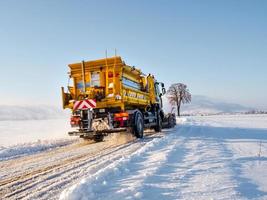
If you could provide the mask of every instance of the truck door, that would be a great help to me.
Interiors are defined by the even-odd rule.
[[[162,95],[160,91],[159,84],[157,81],[155,84],[155,91],[156,97],[156,101],[159,105],[161,109],[162,107],[162,100],[161,95]]]

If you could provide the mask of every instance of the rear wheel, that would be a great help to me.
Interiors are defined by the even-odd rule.
[[[96,142],[102,142],[104,138],[104,135],[100,134],[101,135],[94,135],[93,140]]]
[[[144,126],[144,122],[142,113],[140,111],[136,111],[134,115],[133,126],[133,134],[138,138],[143,138]]]

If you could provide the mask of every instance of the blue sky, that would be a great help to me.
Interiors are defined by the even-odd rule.
[[[36,0],[28,1],[24,0],[18,1],[8,0],[10,1],[0,1],[0,67],[1,93],[0,104],[48,104],[61,105],[60,86],[67,86],[67,64],[83,60],[90,60],[104,57],[107,48],[110,56],[114,55],[115,47],[126,63],[139,67],[146,73],[152,73],[161,81],[165,82],[167,86],[175,82],[182,82],[187,84],[193,94],[198,94],[246,105],[267,109],[267,1],[262,0],[250,1],[243,0],[227,1],[192,1],[188,0],[180,1],[147,1],[129,1],[125,0],[101,1],[80,1],[56,1],[52,0],[40,1]]]

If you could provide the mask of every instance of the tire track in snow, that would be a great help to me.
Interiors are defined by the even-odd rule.
[[[25,179],[29,178],[33,178],[37,175],[45,174],[49,172],[52,169],[66,165],[73,161],[76,161],[85,157],[88,156],[88,153],[84,153],[84,152],[81,154],[67,157],[64,159],[58,161],[60,162],[53,163],[55,162],[50,163],[45,160],[43,161],[48,165],[42,166],[40,166],[40,164],[37,160],[37,164],[39,165],[39,168],[36,169],[31,166],[26,166],[29,168],[28,169],[24,171],[19,170],[17,166],[15,169],[20,172],[18,175],[12,171],[6,171],[7,175],[9,173],[15,174],[15,175],[8,178],[4,179],[0,181],[0,187],[1,187],[10,183],[12,183],[17,180],[21,181],[18,183],[25,183],[24,180]],[[27,164],[28,163],[28,159],[31,163],[35,157],[33,158],[26,158],[27,162],[23,164]],[[112,147],[113,146],[108,146],[102,149],[103,150],[104,150]],[[5,167],[1,166],[3,169],[7,169],[6,165]],[[12,164],[10,164],[8,165],[12,166]],[[14,161],[13,161],[11,162],[16,162]]]
[[[29,159],[39,167],[35,167],[37,166],[32,167],[31,162],[26,169],[22,169],[22,175],[20,172],[18,177],[15,172],[15,176],[1,181],[2,185],[0,188],[0,196],[2,196],[8,192],[12,194],[13,193],[19,193],[19,190],[22,190],[28,186],[28,184],[33,184],[32,181],[36,183],[36,177],[44,176],[54,170],[61,167],[70,165],[79,159],[85,157],[87,158],[102,151],[104,148],[109,149],[114,147],[117,145],[113,145],[101,144],[97,143],[87,146],[81,145],[80,148],[75,148],[71,150],[74,152],[68,152],[69,149],[67,147],[67,153],[63,152],[58,155],[52,152],[51,156],[55,158],[56,162],[52,162],[48,159],[46,154],[41,154],[40,159],[35,160]],[[3,168],[8,174],[10,170],[12,175],[13,169],[7,170],[9,168]],[[21,172],[20,165],[18,165],[17,171]],[[38,158],[38,154],[32,157],[34,158]],[[28,158],[26,158],[26,167],[28,162]],[[23,179],[23,172],[24,174],[26,179],[27,180]],[[10,185],[5,186],[9,181]],[[46,165],[42,166],[45,161]],[[70,153],[70,157],[68,157],[68,153]],[[94,151],[94,147],[97,147]],[[14,162],[13,160],[9,162]],[[33,173],[31,177],[31,172]]]
[[[22,175],[34,169],[38,169],[38,167],[40,167],[44,168],[51,165],[50,162],[53,164],[54,163],[59,161],[57,160],[64,161],[64,159],[68,159],[75,156],[84,154],[88,149],[88,144],[91,144],[91,142],[80,142],[75,144],[53,150],[46,151],[44,152],[31,155],[25,157],[21,157],[16,159],[5,161],[0,162],[0,178],[3,180],[8,178],[6,177],[10,177],[10,174],[14,174],[19,177],[19,175]],[[0,186],[1,185],[5,183],[0,182]],[[98,144],[93,144],[96,145]]]
[[[18,198],[26,197],[26,195],[28,199],[34,198],[35,200],[36,198],[40,199],[40,198],[44,199],[49,198],[49,199],[54,198],[51,191],[55,190],[55,188],[58,188],[62,186],[66,187],[66,184],[71,183],[76,180],[91,173],[95,173],[96,170],[106,165],[110,162],[118,159],[124,156],[119,152],[123,151],[123,153],[128,153],[135,150],[141,146],[138,145],[130,146],[134,144],[129,144],[131,145],[124,146],[115,150],[106,152],[105,151],[94,157],[88,160],[88,157],[85,158],[79,161],[77,160],[78,163],[70,163],[66,166],[60,168],[54,169],[58,172],[54,173],[53,172],[45,177],[43,177],[38,181],[31,185],[29,185],[21,191],[16,190],[16,194],[19,192],[26,192],[18,196]],[[35,187],[36,185],[35,192],[33,195],[29,192],[25,191]],[[59,182],[58,178],[62,179]],[[112,154],[116,154],[113,157]]]
[[[10,190],[9,194],[4,197],[8,198],[31,189],[32,188],[47,180],[55,177],[61,174],[57,174],[59,170],[63,170],[66,172],[71,169],[67,169],[72,167],[74,162],[85,162],[85,160],[89,157],[94,155],[95,154],[91,155],[84,154],[84,155],[74,157],[63,161],[54,165],[51,165],[47,167],[36,170],[35,171],[26,173],[17,177],[13,177],[10,179],[5,180],[3,184],[1,186],[7,185],[8,189],[9,190]],[[101,150],[105,152],[106,149],[109,149],[113,147],[107,147]],[[23,194],[23,195],[16,197],[17,198],[24,197],[28,194]],[[33,180],[38,178],[40,180],[32,182]],[[52,171],[57,171],[56,175]],[[107,152],[107,154],[112,153],[112,150],[111,152]],[[41,176],[45,177],[47,178],[40,178]],[[76,163],[75,164],[76,167]]]

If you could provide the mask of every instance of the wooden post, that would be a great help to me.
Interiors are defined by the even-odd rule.
[[[85,93],[86,92],[86,88],[85,75],[85,64],[83,60],[81,64],[82,69],[82,73],[83,85],[83,92]]]

